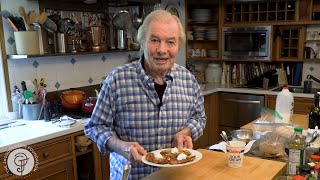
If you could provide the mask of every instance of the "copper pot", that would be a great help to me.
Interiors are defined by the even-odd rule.
[[[60,97],[61,99],[61,103],[64,108],[71,109],[76,109],[81,108],[82,102],[82,100],[85,96],[85,92],[77,90],[71,90],[67,91],[64,91]]]

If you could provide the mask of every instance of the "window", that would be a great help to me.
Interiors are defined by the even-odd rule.
[[[2,44],[0,43],[0,120],[7,119],[8,115],[8,106],[7,102],[8,100],[6,94],[6,88],[4,76],[3,61],[2,47],[1,46]],[[0,38],[1,41],[3,39],[1,38]]]

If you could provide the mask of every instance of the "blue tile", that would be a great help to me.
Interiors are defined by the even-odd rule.
[[[91,83],[92,85],[93,79],[91,77],[90,77],[88,81],[90,85]]]
[[[34,61],[33,65],[36,69],[39,65],[40,64],[36,61]]]
[[[56,89],[59,89],[60,85],[57,81],[55,85]]]
[[[10,37],[11,38],[8,38],[7,42],[11,45],[15,42],[14,38]]]
[[[311,66],[309,69],[311,72],[315,69]]]
[[[73,57],[70,61],[73,65],[77,62],[76,61]]]
[[[106,61],[106,57],[104,55],[102,58],[103,63],[104,62]]]

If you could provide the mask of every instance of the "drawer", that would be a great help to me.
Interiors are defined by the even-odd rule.
[[[50,140],[42,143],[37,144],[33,146],[32,147],[38,157],[39,165],[58,159],[68,156],[72,155],[72,153],[71,138],[69,137],[64,137],[66,138]]]

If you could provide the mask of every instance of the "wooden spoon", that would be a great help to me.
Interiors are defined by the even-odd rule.
[[[39,23],[42,24],[47,20],[47,13],[46,12],[42,12],[40,15],[39,19]]]
[[[19,13],[21,16],[24,22],[26,30],[29,31],[32,29],[30,27],[28,21],[29,20],[26,14],[25,10],[23,6],[19,6],[19,10],[18,8]]]

